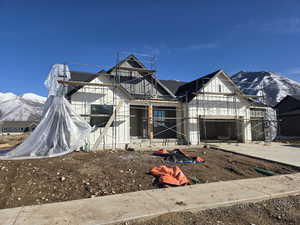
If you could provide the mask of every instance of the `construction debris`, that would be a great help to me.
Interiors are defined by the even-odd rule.
[[[171,150],[173,151],[168,151],[164,149],[161,149],[154,152],[153,155],[164,157],[165,157],[166,160],[173,163],[192,163],[196,164],[200,163],[204,163],[205,161],[203,158],[195,156],[190,156],[186,154],[186,153],[179,149]]]
[[[176,166],[172,168],[169,168],[165,166],[158,166],[160,167],[155,167],[150,170],[150,172],[151,174],[159,179],[159,183],[163,185],[167,185],[180,186],[190,184],[190,182],[186,176],[184,174],[179,167]]]

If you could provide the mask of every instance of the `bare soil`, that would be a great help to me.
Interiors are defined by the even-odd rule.
[[[120,223],[119,225],[191,225],[300,225],[300,196],[294,196],[292,197],[282,198],[269,200],[256,203],[251,203],[236,205],[236,206],[213,209],[202,211],[196,213],[188,212],[183,212],[166,214],[153,219],[144,220],[144,221]]]
[[[27,137],[31,134],[29,133],[25,133],[27,134],[19,135],[10,135],[0,136],[0,150],[3,149],[8,149],[13,148],[22,143],[25,139]]]
[[[143,190],[159,188],[154,179],[151,175],[147,174],[151,168],[162,165],[173,166],[175,164],[167,164],[163,158],[152,156],[150,152],[134,152],[118,150],[120,151],[84,152],[75,152],[71,154],[56,158],[6,161],[0,161],[0,208],[6,208],[22,206],[87,198]],[[291,167],[238,155],[210,149],[190,149],[186,152],[205,158],[206,162],[203,164],[177,164],[188,177],[196,177],[204,183],[265,176],[255,171],[254,167],[260,167],[266,169],[271,170],[277,174],[284,174],[297,172],[296,168]]]

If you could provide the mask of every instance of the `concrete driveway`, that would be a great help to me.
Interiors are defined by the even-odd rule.
[[[276,142],[272,142],[272,143],[265,145],[263,143],[255,144],[254,143],[248,144],[242,144],[230,143],[232,144],[224,143],[217,143],[213,145],[229,151],[230,151],[242,154],[261,158],[278,162],[294,166],[300,167],[300,145],[287,144],[283,143]]]

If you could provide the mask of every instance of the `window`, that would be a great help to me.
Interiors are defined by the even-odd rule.
[[[113,106],[111,105],[91,105],[91,112],[90,125],[93,126],[100,127],[104,127],[107,123],[113,112]]]
[[[219,86],[219,92],[222,92],[222,87],[220,83]]]
[[[154,127],[163,126],[165,126],[165,111],[157,110],[155,110],[154,113]]]

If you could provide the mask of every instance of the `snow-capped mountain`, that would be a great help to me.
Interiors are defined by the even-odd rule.
[[[265,102],[273,106],[282,100],[285,96],[290,95],[300,95],[300,83],[272,72],[261,71],[259,72],[250,72],[240,71],[231,77],[233,81],[237,84],[244,93],[252,95],[264,96]]]
[[[21,96],[18,96],[12,93],[0,93],[0,121],[33,121],[40,120],[42,115],[43,109],[44,104],[47,98],[32,93],[28,93]]]

